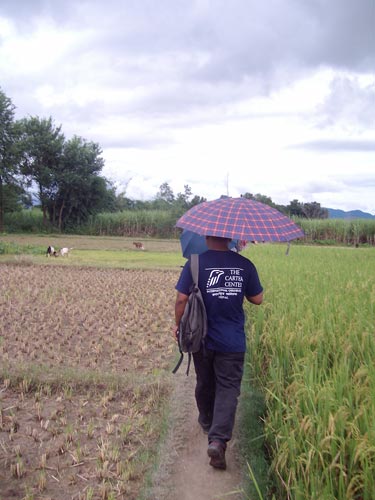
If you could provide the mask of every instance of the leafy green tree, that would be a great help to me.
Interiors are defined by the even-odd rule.
[[[316,202],[306,203],[302,203],[295,199],[291,201],[289,205],[288,204],[286,208],[289,215],[303,218],[316,219],[323,219],[328,218],[328,210],[321,207],[320,203]]]
[[[0,232],[4,232],[4,214],[6,203],[5,199],[7,194],[10,194],[16,187],[21,185],[19,175],[19,153],[17,141],[18,141],[18,131],[14,119],[15,107],[10,99],[4,93],[0,88]]]
[[[86,203],[85,201],[87,215],[92,215],[101,212],[114,212],[117,210],[116,205],[116,198],[115,189],[112,183],[105,178],[99,175],[92,175],[90,178],[90,182],[88,186]]]
[[[177,216],[181,215],[192,207],[207,200],[205,198],[198,196],[193,196],[192,191],[189,185],[184,185],[184,193],[178,193],[175,200],[174,205],[176,212]]]
[[[43,225],[47,226],[47,217],[51,201],[57,190],[57,177],[59,173],[65,139],[61,131],[61,126],[56,127],[53,122],[52,118],[44,119],[37,117],[30,117],[20,121],[20,125],[22,129],[22,143],[24,154],[22,170],[23,174],[29,179],[30,184],[33,183],[37,186],[38,194],[43,214]],[[51,216],[49,221],[53,223]]]
[[[99,175],[104,165],[104,161],[101,156],[102,151],[97,143],[89,142],[82,138],[76,136],[65,143],[60,166],[56,179],[57,188],[55,198],[50,200],[49,208],[50,217],[60,230],[68,225],[80,224],[86,221],[88,216],[97,211],[102,203],[101,197],[108,187],[105,179],[99,179]]]
[[[32,208],[32,199],[31,194],[26,192],[24,188],[21,184],[6,184],[3,186],[4,202],[4,213],[15,212],[22,210],[22,208]]]
[[[241,197],[248,199],[254,200],[255,198],[253,194],[248,192],[245,192],[247,193],[241,195]]]
[[[242,195],[241,196],[241,197],[249,199],[260,202],[273,207],[275,206],[275,204],[269,196],[263,195],[259,193],[255,195],[254,195],[251,193],[246,193]]]
[[[303,206],[302,202],[301,204],[297,199],[293,199],[286,208],[287,209],[287,213],[291,216],[302,217],[304,217]]]
[[[189,204],[189,208],[193,207],[194,206],[207,201],[207,199],[203,197],[196,195],[190,200]]]
[[[182,193],[178,193],[175,199],[174,204],[176,209],[185,210],[189,209],[189,201],[192,195],[192,191],[189,185],[184,185],[184,192]]]
[[[168,183],[166,182],[165,182],[161,185],[160,186],[159,191],[156,196],[157,201],[158,200],[162,200],[168,204],[172,204],[175,200],[175,196],[172,189]]]
[[[328,210],[324,208],[321,207],[320,203],[316,202],[311,202],[309,203],[304,203],[302,208],[304,216],[304,217],[312,219],[324,219],[328,218]]]

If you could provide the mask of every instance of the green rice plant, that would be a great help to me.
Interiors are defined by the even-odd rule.
[[[259,308],[249,308],[249,365],[252,383],[256,383],[264,391],[267,408],[264,428],[267,444],[271,451],[271,469],[277,485],[277,498],[312,499],[330,498],[334,499],[359,498],[366,500],[374,499],[375,483],[373,472],[375,465],[375,433],[372,428],[375,417],[375,369],[373,363],[375,352],[374,319],[375,307],[375,282],[374,253],[372,249],[325,248],[293,246],[288,256],[281,254],[279,245],[251,248],[252,258],[258,268],[265,291],[265,303]]]

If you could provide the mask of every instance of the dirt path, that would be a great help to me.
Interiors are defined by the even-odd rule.
[[[168,434],[160,454],[161,458],[159,469],[154,475],[152,490],[146,498],[150,500],[244,500],[245,496],[241,490],[241,473],[238,458],[236,434],[228,445],[226,456],[227,460],[227,471],[213,469],[209,464],[209,459],[207,455],[207,437],[201,429],[197,421],[198,416],[194,396],[195,373],[193,368],[188,376],[186,376],[184,364],[174,378],[174,389],[172,395]]]

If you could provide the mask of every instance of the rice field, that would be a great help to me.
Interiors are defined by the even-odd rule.
[[[37,250],[33,253],[0,256],[0,354],[2,362],[0,376],[0,485],[6,485],[6,497],[44,500],[138,498],[151,467],[162,428],[159,422],[169,391],[169,374],[177,353],[168,333],[173,320],[174,287],[182,262],[178,242],[171,240],[146,242],[145,252],[133,252],[131,240],[112,239],[73,237],[68,246],[75,246],[69,261],[47,259],[43,254],[46,239],[28,239]],[[258,498],[280,500],[373,500],[375,496],[375,326],[375,252],[373,248],[351,248],[292,246],[287,256],[286,245],[264,245],[248,246],[244,252],[257,266],[266,294],[261,307],[248,306],[248,363],[251,376],[250,383],[264,394],[267,412],[262,416],[269,469],[270,485],[259,493]],[[25,240],[14,243],[25,249]]]
[[[375,253],[373,249],[293,247],[288,257],[273,247],[256,248],[254,260],[262,276],[266,299],[262,307],[250,312],[253,322],[249,336],[250,365],[254,383],[260,386],[266,398],[265,432],[274,483],[272,491],[275,499],[333,499],[373,500],[375,496],[375,274]]]
[[[173,321],[174,285],[179,271],[173,270],[112,269],[57,265],[56,260],[42,266],[29,259],[0,264],[1,297],[0,301],[0,499],[44,500],[138,498],[154,460],[157,445],[162,431],[164,406],[170,390],[170,366],[176,354],[169,332]]]

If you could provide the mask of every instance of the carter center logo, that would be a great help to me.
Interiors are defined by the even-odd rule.
[[[220,278],[224,273],[224,271],[220,270],[212,270],[210,273],[207,283],[207,288],[209,287],[216,286],[218,283]]]

